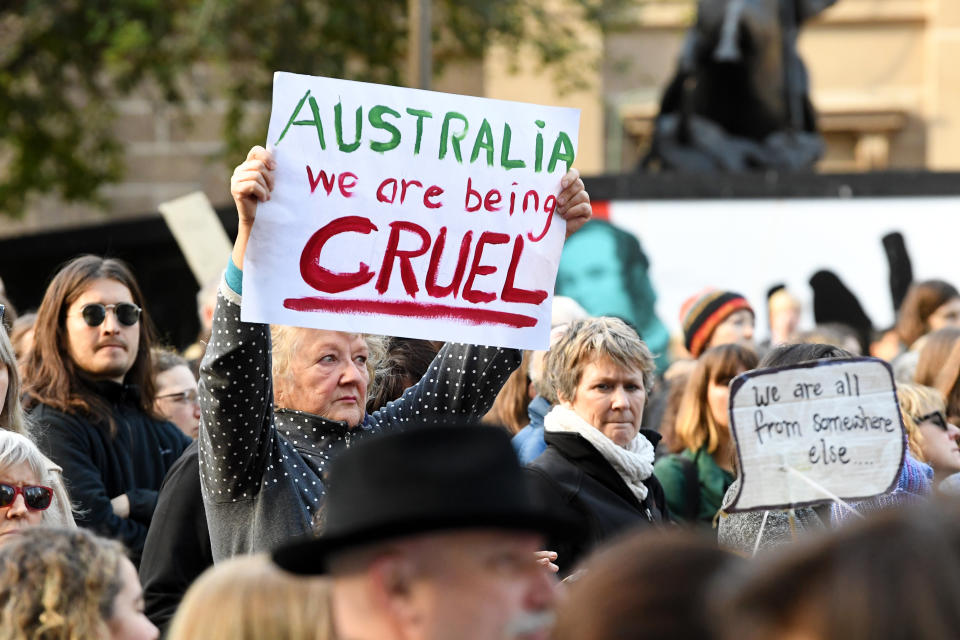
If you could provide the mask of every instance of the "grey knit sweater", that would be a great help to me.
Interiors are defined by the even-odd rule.
[[[202,410],[199,449],[201,484],[215,561],[238,554],[266,551],[291,538],[311,533],[314,514],[322,505],[325,493],[324,473],[330,459],[353,442],[378,431],[398,428],[410,420],[438,422],[453,414],[479,417],[486,413],[508,376],[520,363],[521,353],[516,350],[448,343],[440,350],[423,379],[404,393],[403,397],[366,416],[362,424],[354,428],[307,413],[273,407],[269,325],[240,322],[240,297],[224,281],[220,289],[210,342],[200,368],[200,399]]]

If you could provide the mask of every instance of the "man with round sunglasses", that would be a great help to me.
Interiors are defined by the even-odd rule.
[[[154,410],[156,392],[150,348],[154,340],[152,326],[144,312],[142,295],[131,271],[120,261],[87,255],[72,260],[58,272],[47,289],[37,315],[34,345],[25,362],[26,400],[38,425],[38,442],[46,454],[60,466],[80,513],[76,523],[126,543],[136,563],[139,559],[162,479],[191,440]]]

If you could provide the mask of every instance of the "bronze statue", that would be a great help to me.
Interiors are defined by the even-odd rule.
[[[823,142],[816,130],[815,115],[808,93],[809,85],[806,70],[796,48],[799,26],[837,0],[699,0],[696,25],[688,32],[674,78],[664,92],[651,146],[641,165],[648,170],[707,171],[743,171],[769,169],[802,169],[811,167],[822,154]]]

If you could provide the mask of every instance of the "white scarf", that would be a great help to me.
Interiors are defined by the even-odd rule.
[[[639,433],[625,448],[618,446],[598,429],[589,424],[572,410],[561,405],[555,405],[545,417],[544,421],[545,431],[561,433],[575,433],[582,437],[596,449],[621,477],[632,492],[642,504],[649,492],[643,481],[649,478],[653,472],[654,456],[654,447],[646,437]]]

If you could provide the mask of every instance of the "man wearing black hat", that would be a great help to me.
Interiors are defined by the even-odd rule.
[[[332,602],[337,636],[357,640],[490,640],[546,638],[552,618],[555,577],[535,559],[547,533],[577,525],[557,518],[534,504],[505,432],[478,423],[451,429],[447,426],[421,426],[408,431],[371,438],[332,461],[325,510],[325,529],[320,537],[286,545],[273,553],[279,566],[299,574],[328,574],[333,581]]]

